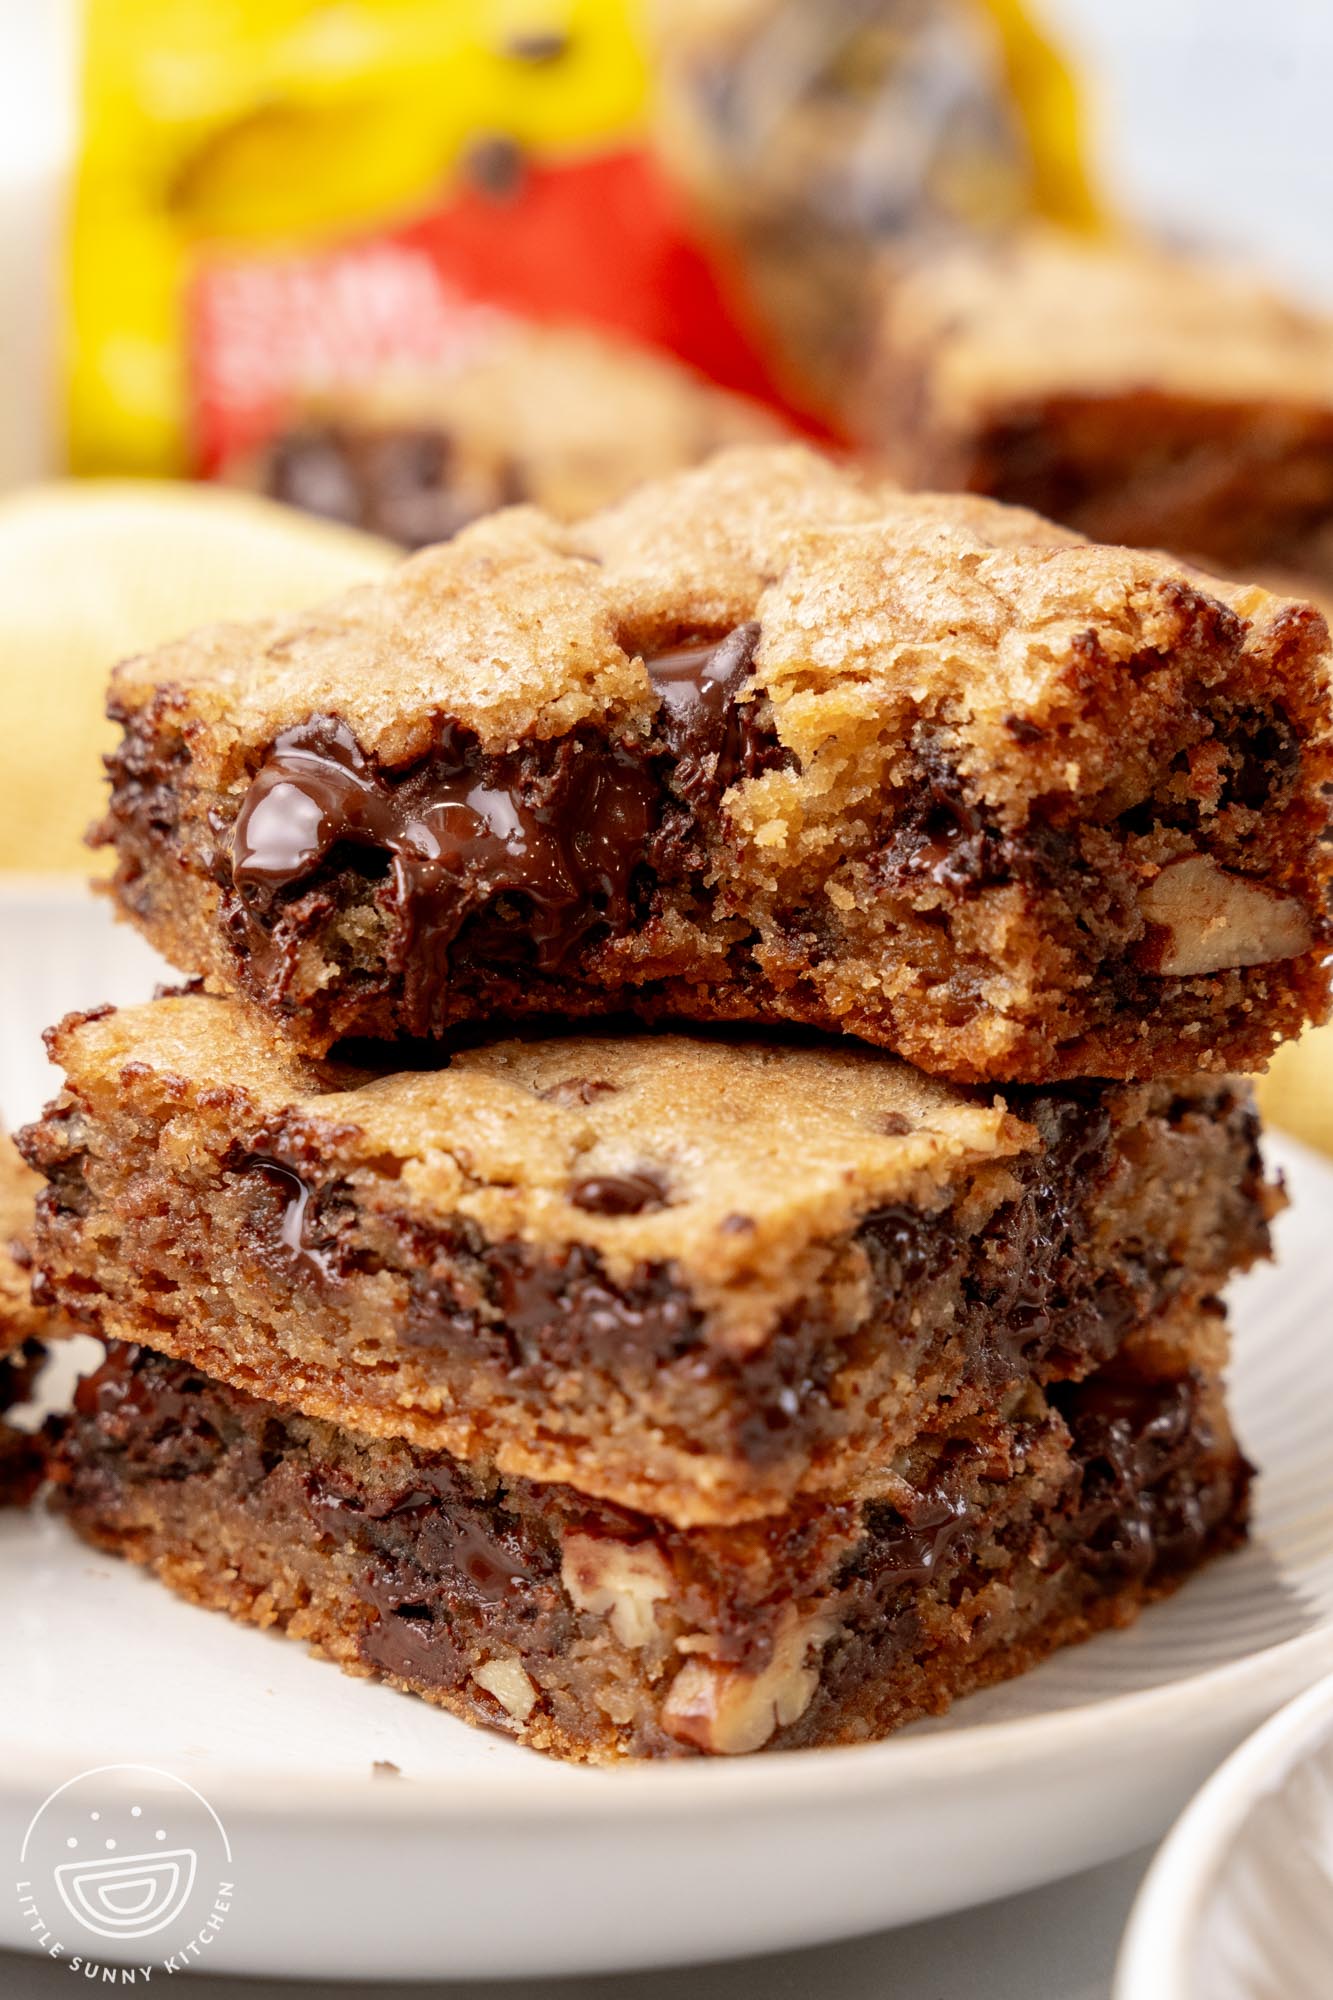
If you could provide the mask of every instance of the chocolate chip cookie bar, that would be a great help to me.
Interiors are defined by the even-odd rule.
[[[912,496],[869,486],[799,447],[728,454],[573,527],[521,508],[495,516],[307,617],[216,628],[119,668],[111,703],[123,730],[102,839],[116,847],[119,906],[177,966],[259,1003],[310,1053],[345,1037],[436,1037],[465,1021],[608,1014],[803,1023],[893,1048],[923,1069],[965,1081],[1147,1076],[1264,1065],[1276,1041],[1328,1007],[1329,632],[1315,609],[1195,575],[1158,556],[1092,546],[1027,514],[967,496]]]
[[[399,1441],[378,1440],[279,1408],[139,1346],[114,1344],[101,1371],[82,1384],[52,1466],[59,1509],[83,1537],[149,1567],[186,1598],[302,1640],[355,1674],[371,1673],[546,1752],[591,1761],[851,1743],[877,1737],[980,1686],[1022,1672],[1059,1647],[1130,1619],[1244,1531],[1248,1469],[1231,1436],[1219,1385],[1225,1326],[1215,1311],[1181,1309],[1083,1382],[1024,1388],[966,1417],[947,1409],[886,1459],[879,1498],[814,1504],[744,1527],[680,1530],[560,1485],[533,1485]]]
[[[1101,541],[1167,548],[1250,575],[1266,563],[1305,568],[1333,513],[1333,321],[1276,299],[1253,277],[1140,245],[1113,245],[1037,230],[1002,245],[949,251],[888,278],[863,426],[905,483],[979,491],[1035,508]]]
[[[36,1193],[42,1181],[23,1164],[6,1134],[0,1130],[0,1505],[22,1504],[30,1498],[41,1480],[41,1458],[34,1440],[5,1421],[5,1413],[27,1399],[41,1354],[37,1336],[45,1329],[45,1318],[31,1303],[31,1241]]]
[[[887,1055],[848,1043],[801,1046],[676,1035],[573,1035],[455,1052],[447,1067],[397,1073],[296,1058],[253,1010],[197,993],[69,1020],[49,1040],[68,1087],[23,1143],[49,1184],[39,1203],[36,1259],[50,1296],[107,1338],[143,1341],[209,1375],[324,1419],[656,1514],[682,1527],[777,1514],[799,1495],[876,1493],[889,1463],[943,1402],[962,1421],[1027,1385],[1084,1377],[1178,1303],[1204,1300],[1266,1250],[1275,1192],[1264,1183],[1249,1092],[1229,1079],[1009,1092],[1007,1101],[933,1082]]]
[[[363,528],[411,548],[447,539],[476,517],[519,502],[534,502],[559,519],[572,519],[618,500],[640,483],[697,463],[725,446],[776,441],[785,427],[763,407],[715,387],[667,356],[587,328],[514,326],[450,374],[391,377],[299,408],[258,456],[233,468],[231,478],[311,513]]]

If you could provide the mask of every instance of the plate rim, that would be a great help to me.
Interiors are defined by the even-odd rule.
[[[520,1803],[526,1815],[564,1819],[635,1813],[644,1805],[692,1814],[701,1807],[747,1812],[794,1785],[813,1802],[833,1793],[846,1804],[926,1778],[997,1773],[1014,1764],[1066,1758],[1082,1740],[1120,1726],[1133,1726],[1138,1750],[1174,1730],[1180,1712],[1212,1706],[1209,1698],[1229,1694],[1231,1714],[1258,1683],[1289,1667],[1296,1673],[1299,1701],[1311,1685],[1333,1681],[1333,1617],[1308,1631],[1186,1678],[1041,1713],[866,1744],[785,1751],[778,1755],[674,1761],[630,1760],[616,1766],[555,1765],[557,1781],[546,1790],[530,1782],[538,1769],[551,1772],[551,1761],[527,1751],[539,1763],[405,1778],[403,1783],[382,1784],[370,1776],[315,1771],[280,1774],[231,1762],[192,1762],[191,1771],[212,1798],[252,1812],[278,1804],[290,1818],[296,1791],[304,1808],[354,1800],[359,1813],[397,1821],[428,1817],[435,1823],[506,1821]],[[40,1768],[41,1755],[11,1741],[0,1741],[0,1797],[28,1796],[50,1775]],[[315,1658],[313,1663],[337,1673],[336,1664]]]
[[[1332,1671],[1279,1708],[1235,1749],[1201,1786],[1167,1833],[1135,1898],[1117,1961],[1112,2000],[1195,2000],[1190,1961],[1202,1913],[1235,1838],[1259,1801],[1286,1781],[1304,1751],[1333,1735],[1333,1675]]]

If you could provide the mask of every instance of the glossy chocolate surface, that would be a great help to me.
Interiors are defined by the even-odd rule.
[[[483,757],[469,732],[442,720],[432,754],[400,772],[387,770],[365,755],[346,723],[334,715],[319,716],[279,734],[252,781],[218,861],[223,929],[268,998],[282,1000],[302,948],[350,898],[369,897],[388,925],[384,978],[402,983],[404,1024],[411,1035],[437,1035],[448,1017],[450,983],[461,962],[475,979],[521,977],[525,965],[544,975],[575,976],[584,946],[625,933],[649,914],[654,885],[700,866],[699,833],[731,784],[780,760],[761,699],[748,699],[759,627],[747,623],[720,639],[689,644],[644,661],[661,706],[649,741],[615,741],[584,731],[500,757]]]

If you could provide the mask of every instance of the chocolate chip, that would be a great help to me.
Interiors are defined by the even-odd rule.
[[[651,1173],[629,1173],[620,1175],[590,1176],[572,1185],[569,1196],[572,1204],[589,1213],[612,1216],[627,1216],[658,1209],[666,1205],[666,1191],[661,1181]]]
[[[882,1134],[893,1137],[905,1136],[917,1129],[909,1118],[897,1112],[887,1112],[882,1115],[878,1122]]]
[[[363,504],[352,462],[342,439],[335,427],[311,424],[290,431],[275,441],[266,457],[265,484],[270,495],[283,503],[325,518],[353,525],[362,522]]]
[[[758,702],[740,704],[738,698],[751,678],[760,635],[760,625],[748,621],[721,638],[701,639],[644,659],[645,669],[662,705],[661,733],[676,762],[672,787],[694,805],[711,804],[740,776],[754,775],[767,741],[758,731]]]
[[[753,1217],[737,1212],[733,1212],[724,1218],[719,1226],[721,1231],[728,1234],[748,1234],[755,1230],[756,1225]]]
[[[1012,714],[1004,717],[1004,726],[1014,739],[1021,744],[1027,746],[1045,740],[1047,733],[1045,729],[1020,716]]]
[[[1014,840],[1002,830],[989,808],[969,801],[962,777],[954,764],[933,746],[918,746],[918,776],[898,815],[880,863],[886,884],[901,893],[924,877],[960,898],[1009,881],[1020,855]]]
[[[497,135],[480,140],[470,148],[463,161],[463,172],[477,189],[492,198],[504,200],[514,197],[521,188],[526,170],[523,151],[516,141],[507,136]]]
[[[278,1198],[277,1224],[266,1247],[270,1261],[282,1265],[302,1282],[328,1283],[340,1276],[335,1234],[330,1231],[323,1242],[312,1225],[311,1204],[315,1194],[312,1186],[290,1165],[264,1156],[252,1156],[243,1163],[242,1173],[260,1182]]]
[[[536,66],[543,66],[557,61],[567,54],[571,47],[571,38],[568,33],[558,30],[518,32],[507,39],[503,46],[503,54],[512,60]]]

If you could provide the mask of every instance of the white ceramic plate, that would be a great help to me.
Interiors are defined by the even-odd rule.
[[[1118,1966],[1115,2000],[1326,2000],[1333,1991],[1333,1682],[1332,1676],[1280,1711],[1222,1766],[1183,1815],[1154,1863],[1137,1900]]]
[[[790,1948],[960,1908],[1107,1860],[1157,1835],[1222,1757],[1278,1705],[1333,1668],[1333,1462],[1326,1427],[1333,1396],[1333,1264],[1328,1231],[1333,1171],[1309,1153],[1277,1146],[1296,1204],[1279,1226],[1282,1265],[1236,1287],[1235,1407],[1246,1446],[1262,1467],[1255,1538],[1126,1632],[1104,1636],[881,1746],[596,1773],[556,1766],[385,1688],[350,1680],[291,1645],[183,1605],[133,1569],[92,1555],[39,1518],[0,1523],[0,1946],[33,1942],[8,1882],[27,1822],[48,1791],[95,1765],[138,1763],[166,1769],[204,1791],[229,1832],[236,1894],[210,1963],[215,1969],[324,1976],[470,1977],[625,1969]],[[11,1118],[31,1113],[49,1080],[33,1055],[38,1028],[69,1006],[142,996],[161,969],[80,893],[17,885],[0,895],[0,1104]]]

